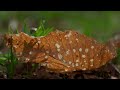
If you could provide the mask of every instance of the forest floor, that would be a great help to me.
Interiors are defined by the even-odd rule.
[[[120,74],[110,65],[112,64],[107,64],[106,66],[102,67],[99,69],[98,69],[91,71],[76,71],[69,73],[58,73],[48,72],[46,68],[42,67],[40,67],[39,69],[33,70],[32,73],[29,65],[29,68],[26,64],[24,67],[24,69],[18,70],[17,71],[15,74],[14,78],[17,79],[23,79],[21,78],[26,79],[120,79]],[[31,74],[28,74],[27,76],[26,72],[31,72]],[[28,69],[26,70],[25,66],[26,67],[27,66]]]
[[[76,71],[69,73],[59,73],[49,72],[46,68],[41,66],[37,68],[32,68],[32,64],[18,64],[15,68],[15,72],[13,76],[13,79],[120,79],[120,74],[115,68],[112,64],[109,63],[104,66],[98,69],[90,71]],[[5,67],[0,65],[0,79],[8,79],[6,69]],[[7,48],[5,47],[3,42],[2,40],[3,38],[1,34],[0,37],[0,54],[7,52]],[[117,67],[116,64],[115,66]]]
[[[48,70],[44,67],[40,67],[35,69],[32,69],[32,65],[28,64],[22,64],[24,65],[16,66],[20,68],[16,68],[13,78],[14,79],[120,79],[120,74],[110,65],[112,64],[108,64],[103,67],[102,67],[99,69],[98,69],[91,71],[76,71],[69,73],[57,73],[46,71]],[[0,79],[8,79],[7,74],[2,72],[1,70],[0,72]]]

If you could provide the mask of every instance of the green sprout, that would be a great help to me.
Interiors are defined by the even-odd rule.
[[[11,78],[9,79],[13,78],[16,64],[17,64],[17,59],[13,53],[12,49],[12,45],[8,51],[8,53],[0,55],[0,64],[1,66],[5,66],[7,71],[7,74],[8,78]]]
[[[23,32],[29,34],[27,35],[32,35],[30,33],[30,29],[29,31],[27,25],[24,21],[23,28]]]
[[[44,36],[51,32],[52,30],[53,32],[53,28],[45,28],[44,26],[45,22],[41,22],[39,27],[37,29],[35,33],[33,33],[33,36],[37,37],[40,36]]]

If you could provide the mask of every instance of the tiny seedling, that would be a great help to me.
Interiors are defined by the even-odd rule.
[[[41,22],[39,27],[37,29],[35,33],[33,33],[33,36],[37,37],[40,36],[44,36],[51,32],[52,30],[53,32],[53,28],[45,28],[44,25],[45,22]]]
[[[23,28],[22,32],[23,30],[23,32],[29,34],[27,35],[32,35],[30,33],[30,29],[29,31],[27,25],[24,21]]]
[[[11,46],[10,49],[9,48],[8,53],[0,55],[0,64],[1,66],[5,66],[7,71],[6,70],[8,78],[11,78],[9,79],[13,78],[15,69],[15,65],[17,64],[17,59],[13,53],[12,48]]]

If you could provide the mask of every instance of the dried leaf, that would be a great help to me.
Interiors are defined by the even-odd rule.
[[[19,59],[19,61],[27,62],[31,62],[40,63],[44,66],[53,71],[58,72],[70,72],[78,70],[90,70],[98,68],[104,65],[111,60],[116,57],[116,52],[113,52],[113,50],[111,48],[115,49],[113,48],[115,47],[111,47],[106,44],[103,44],[98,42],[94,39],[86,36],[82,34],[78,34],[77,32],[73,31],[67,31],[63,32],[58,30],[53,32],[52,32],[47,35],[43,37],[33,37],[26,34],[22,32],[16,35],[14,34],[13,33],[11,42],[12,41],[14,52]],[[7,45],[9,45],[9,35],[6,36]]]

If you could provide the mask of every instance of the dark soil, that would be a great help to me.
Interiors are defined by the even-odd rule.
[[[37,68],[33,68],[31,64],[25,64],[17,65],[15,69],[15,73],[13,77],[13,79],[120,79],[120,76],[119,71],[118,73],[114,67],[112,67],[112,65],[108,63],[108,64],[98,69],[90,71],[77,71],[66,73],[56,73],[48,71],[45,67],[39,66]],[[6,79],[8,78],[6,73],[0,72],[0,79]]]
[[[44,67],[39,67],[36,69],[32,70],[29,68],[32,68],[30,64],[28,65],[29,64],[25,64],[23,65],[24,69],[20,70],[20,72],[18,72],[20,73],[16,72],[14,78],[21,79],[21,78],[28,79],[120,79],[120,74],[116,71],[114,67],[112,67],[112,65],[108,63],[108,64],[104,66],[99,69],[98,69],[91,71],[77,71],[66,73],[57,73],[46,71],[48,70]],[[18,71],[19,71],[19,70],[15,70]]]

